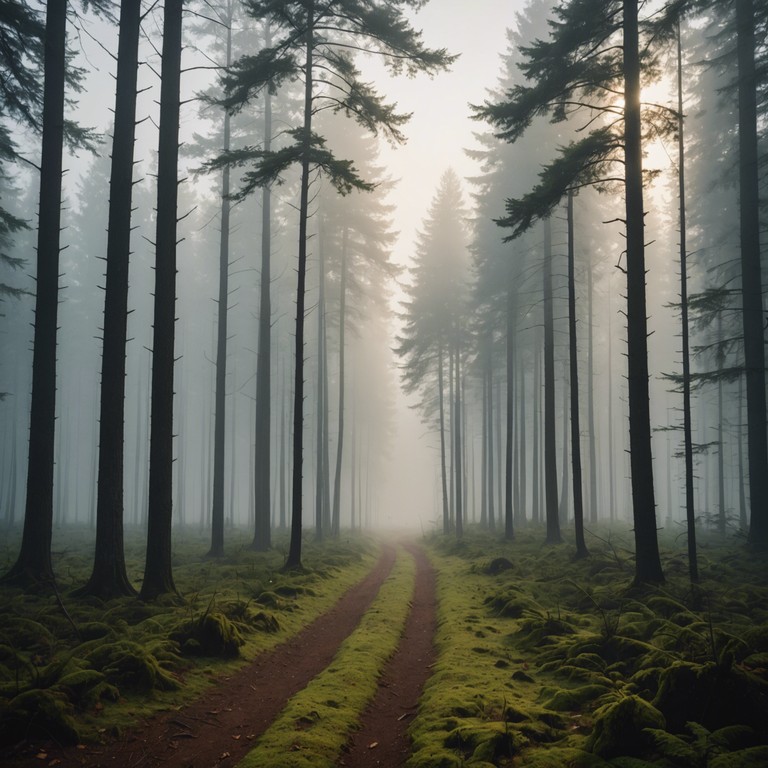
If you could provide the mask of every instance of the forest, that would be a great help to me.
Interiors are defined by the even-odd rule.
[[[358,767],[749,768],[768,765],[768,441],[763,270],[768,214],[768,2],[764,0],[44,0],[0,0],[0,761],[10,766]]]

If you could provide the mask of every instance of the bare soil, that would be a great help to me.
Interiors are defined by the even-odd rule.
[[[159,714],[141,723],[118,739],[104,744],[67,748],[41,743],[23,745],[9,761],[16,766],[84,766],[88,768],[156,768],[161,765],[176,768],[215,768],[235,765],[250,749],[254,741],[267,729],[292,695],[305,687],[313,677],[330,664],[340,644],[354,630],[393,567],[396,547],[385,543],[381,557],[368,575],[343,595],[333,607],[284,644],[260,656],[230,678],[225,678],[199,698],[181,710]],[[337,765],[347,768],[400,767],[407,761],[411,750],[407,729],[417,709],[419,699],[436,657],[434,642],[436,626],[436,576],[428,558],[420,546],[403,544],[416,561],[416,575],[411,607],[399,646],[383,671],[375,694]]]
[[[434,570],[423,550],[417,546],[405,544],[416,561],[415,586],[411,609],[397,650],[387,664],[379,681],[378,691],[363,715],[359,729],[353,735],[338,765],[353,768],[369,768],[375,766],[394,768],[404,765],[411,753],[411,746],[407,731],[409,724],[416,712],[420,696],[436,658],[434,639],[436,628],[436,579]]]

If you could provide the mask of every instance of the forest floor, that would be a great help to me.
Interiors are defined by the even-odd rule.
[[[228,673],[189,704],[154,713],[134,725],[116,730],[116,737],[103,732],[100,742],[65,746],[49,739],[25,739],[0,756],[8,765],[86,766],[92,768],[152,768],[163,765],[178,768],[208,768],[237,765],[272,724],[291,698],[303,689],[335,660],[341,646],[361,622],[391,572],[398,556],[413,558],[415,568],[412,583],[394,584],[395,592],[412,587],[412,596],[399,594],[399,602],[407,605],[397,636],[397,649],[385,649],[378,677],[374,671],[375,694],[358,718],[358,726],[335,760],[340,767],[402,766],[411,754],[407,728],[416,711],[421,692],[435,655],[433,644],[436,622],[435,573],[424,550],[411,542],[383,541],[380,554],[368,573],[330,607],[288,640],[258,655],[245,666]],[[305,727],[300,716],[292,726],[301,732],[317,713],[313,709]],[[256,766],[268,763],[269,755],[255,759]],[[317,763],[310,751],[303,756],[312,764]],[[301,746],[295,742],[288,747],[299,752]],[[386,605],[380,611],[385,618],[390,609]]]

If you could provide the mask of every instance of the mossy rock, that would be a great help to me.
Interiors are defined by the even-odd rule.
[[[702,665],[686,662],[676,662],[665,669],[660,676],[658,693],[652,702],[666,717],[671,732],[681,732],[688,721],[693,721],[712,731],[731,725],[746,725],[759,730],[764,729],[768,716],[768,685],[755,676],[735,668],[718,666],[713,663]]]
[[[587,742],[587,749],[605,759],[626,755],[640,757],[644,757],[654,742],[644,730],[648,728],[664,729],[667,725],[663,714],[651,704],[637,696],[631,695],[614,703],[608,704],[596,711],[594,729]]]
[[[586,708],[597,699],[609,692],[611,689],[604,685],[589,684],[571,689],[560,689],[543,701],[542,704],[545,708],[556,711],[580,711]]]
[[[34,689],[20,694],[0,707],[0,744],[7,745],[16,743],[22,738],[44,738],[54,740],[65,745],[77,744],[80,740],[76,724],[71,715],[71,707],[64,693],[38,689]]]
[[[273,615],[263,612],[259,612],[249,619],[249,623],[255,630],[267,633],[277,633],[280,629],[280,625],[278,621]]]
[[[63,691],[72,703],[81,708],[93,705],[101,699],[116,701],[119,697],[119,692],[116,687],[107,682],[103,673],[90,669],[84,669],[61,676],[56,685],[56,689]]]
[[[514,568],[514,567],[511,561],[504,557],[496,557],[485,567],[485,572],[490,575],[496,575],[505,572]]]
[[[104,674],[106,680],[120,690],[124,689],[147,693],[153,690],[173,690],[178,688],[178,683],[168,671],[163,668],[155,655],[141,644],[130,641],[118,641],[97,646],[86,658],[90,665]]]
[[[234,658],[240,655],[240,648],[245,642],[239,630],[224,614],[212,612],[205,614],[199,618],[182,624],[171,636],[174,641],[178,642],[183,654],[188,655],[227,658]]]

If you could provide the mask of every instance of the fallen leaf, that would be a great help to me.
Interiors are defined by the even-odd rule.
[[[232,737],[235,740],[239,740],[241,737],[241,735],[239,734],[232,735]]]
[[[230,753],[225,751],[219,756],[219,760],[222,760],[227,758],[230,757]]]
[[[43,760],[47,759],[48,756],[47,753],[43,752],[39,752],[36,756],[37,759]]]
[[[369,749],[373,749],[377,747],[379,742],[375,741],[369,744],[367,748]]]

